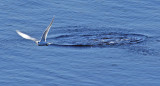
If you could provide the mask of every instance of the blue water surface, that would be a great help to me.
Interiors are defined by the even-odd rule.
[[[1,0],[0,3],[0,41],[0,86],[160,86],[160,24],[160,1],[156,0]],[[48,39],[47,41],[58,44],[63,46],[37,46],[34,42],[24,39],[17,34],[15,30],[19,30],[39,40],[44,30],[49,24],[54,15],[56,17],[48,35]],[[118,42],[118,44],[103,46],[96,44],[102,33],[107,33],[107,36],[112,36],[110,38],[114,40],[121,39],[120,37],[124,35],[132,39],[141,40],[143,41],[132,43],[124,43]],[[71,46],[70,45],[87,45],[88,43],[97,45],[99,46],[91,46],[87,47],[81,46]],[[88,41],[86,37],[93,38],[95,41]],[[109,39],[104,37],[100,42],[104,43],[104,39]],[[65,46],[68,42],[69,46]],[[62,37],[59,39],[55,37]]]

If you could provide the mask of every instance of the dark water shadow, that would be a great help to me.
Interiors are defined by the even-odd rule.
[[[158,55],[158,54],[155,49],[150,49],[146,46],[148,46],[147,42],[152,40],[148,40],[153,38],[147,36],[147,35],[136,33],[133,32],[135,31],[127,31],[126,29],[116,28],[104,28],[106,27],[98,28],[85,27],[75,26],[71,26],[67,27],[58,27],[55,32],[55,33],[52,34],[58,34],[48,38],[48,40],[52,40],[53,42],[50,46],[62,47],[77,48],[98,48],[96,47],[103,48],[119,48],[128,49],[130,53],[131,52],[136,53],[144,55]]]
[[[48,45],[50,46],[59,47],[63,47],[76,48],[89,48],[94,47],[96,46],[88,45],[63,45],[53,44]]]

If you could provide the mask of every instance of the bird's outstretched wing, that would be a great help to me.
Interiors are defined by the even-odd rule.
[[[15,31],[22,37],[26,39],[32,40],[33,41],[37,41],[37,39],[33,38],[28,35],[21,32],[17,30]]]
[[[45,41],[46,43],[46,39],[49,31],[53,22],[54,18],[54,16],[51,22],[44,32],[41,38],[41,41]]]

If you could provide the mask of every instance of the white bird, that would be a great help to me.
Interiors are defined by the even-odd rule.
[[[16,31],[20,36],[26,39],[33,40],[31,41],[37,42],[35,43],[39,46],[47,46],[51,44],[51,43],[46,42],[47,35],[50,29],[54,19],[54,17],[51,22],[42,35],[41,40],[39,42],[37,39],[30,36],[17,30]]]

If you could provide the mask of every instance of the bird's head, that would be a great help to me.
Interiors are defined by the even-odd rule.
[[[39,45],[39,41],[35,41],[37,45]]]

